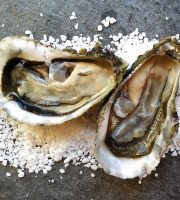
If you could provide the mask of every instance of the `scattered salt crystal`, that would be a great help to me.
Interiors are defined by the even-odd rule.
[[[96,165],[92,165],[91,168],[93,170],[97,170],[98,168],[98,166]]]
[[[64,42],[67,40],[67,36],[63,35],[60,35],[61,40]]]
[[[44,41],[46,42],[47,40],[47,35],[45,33],[43,36]]]
[[[69,166],[69,163],[68,163],[63,166],[66,168]],[[75,164],[74,162],[73,164]]]
[[[104,22],[104,27],[107,27],[105,28],[109,27],[109,22],[107,21]]]
[[[26,35],[30,35],[31,33],[31,31],[30,30],[26,30],[25,33]]]
[[[72,16],[76,16],[76,13],[74,12],[72,12]]]
[[[51,182],[54,183],[54,180],[52,178]]]
[[[115,41],[118,41],[119,39],[119,37],[115,35],[114,34],[112,39]]]
[[[83,166],[89,168],[91,167],[91,163],[88,163]]]
[[[80,174],[83,174],[82,170],[81,172],[80,170]]]
[[[72,159],[72,157],[69,157],[64,160],[64,164],[65,164],[69,163]]]
[[[96,176],[95,175],[94,173],[91,173],[91,176],[92,178]]]
[[[78,150],[78,156],[82,156],[83,152],[82,150]]]
[[[103,28],[102,25],[98,25],[98,28],[97,29],[99,32],[102,31]]]
[[[60,176],[61,181],[62,180],[62,176]]]
[[[89,159],[88,158],[84,158],[82,161],[82,163],[88,163],[89,161]]]
[[[155,177],[158,177],[158,173],[155,173]]]
[[[60,169],[59,172],[63,174],[64,172],[65,174],[65,170],[64,169]]]
[[[78,27],[78,23],[77,22],[74,26],[74,27],[77,31]]]
[[[109,22],[111,23],[109,24],[113,24],[116,23],[116,19],[114,18],[110,18]]]
[[[49,42],[52,43],[56,42],[55,41],[55,40],[51,35],[49,38]]]
[[[44,14],[40,13],[40,17],[43,17],[43,15]]]
[[[10,173],[6,173],[6,176],[10,177],[12,175]]]
[[[7,166],[7,160],[3,160],[2,165]]]
[[[70,40],[66,40],[65,45],[67,47],[71,47],[72,46],[72,42]]]
[[[24,177],[24,172],[21,171],[18,175],[19,179],[20,178]]]
[[[170,18],[167,17],[164,19],[168,20]]]
[[[78,18],[75,16],[70,16],[70,20],[74,20]]]
[[[91,159],[90,161],[93,165],[95,163],[95,159]]]
[[[2,24],[2,27],[4,27],[4,24]]]
[[[142,184],[142,180],[140,179],[138,182],[138,184]]]

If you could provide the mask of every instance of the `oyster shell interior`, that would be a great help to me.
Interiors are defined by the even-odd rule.
[[[1,107],[7,111],[10,116],[20,121],[32,124],[44,124],[49,125],[62,123],[66,121],[81,115],[94,105],[99,102],[116,86],[117,82],[121,80],[122,74],[124,73],[126,66],[123,61],[110,54],[106,58],[99,43],[95,48],[86,55],[78,53],[72,50],[66,51],[53,49],[49,47],[46,47],[35,41],[23,38],[13,37],[9,38],[6,38],[0,42],[0,47],[2,50],[0,53],[0,68],[1,80],[0,103]]]
[[[102,165],[105,171],[115,176],[122,178],[133,178],[137,176],[143,177],[150,173],[158,164],[163,153],[166,149],[172,138],[177,132],[177,115],[175,107],[175,99],[178,87],[180,72],[180,66],[179,53],[180,44],[173,38],[166,38],[156,45],[153,49],[144,55],[139,57],[132,67],[133,71],[129,75],[129,71],[125,76],[125,79],[117,88],[113,94],[103,107],[99,115],[98,124],[98,133],[96,141],[96,158]]]

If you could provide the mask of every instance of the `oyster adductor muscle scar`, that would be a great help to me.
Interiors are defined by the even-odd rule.
[[[177,122],[178,120],[175,105],[175,99],[178,89],[180,70],[180,44],[175,37],[169,37],[161,40],[158,44],[154,45],[153,49],[138,57],[137,61],[132,66],[125,74],[122,83],[119,84],[114,92],[111,96],[105,103],[100,112],[98,118],[98,126],[97,137],[95,142],[96,146],[95,152],[96,158],[100,163],[106,172],[110,174],[124,179],[138,177],[143,177],[150,173],[159,163],[163,153],[167,148],[171,141],[172,137],[176,135],[178,126]]]
[[[7,37],[0,42],[0,73],[1,77],[0,82],[0,107],[6,111],[9,116],[19,121],[35,125],[40,124],[49,125],[60,124],[66,121],[80,116],[93,106],[101,101],[110,91],[114,89],[121,80],[126,69],[127,65],[123,60],[118,58],[113,54],[108,52],[104,53],[101,43],[97,43],[93,49],[89,52],[78,53],[74,50],[66,49],[62,50],[58,50],[51,47],[45,46],[36,41],[23,37]]]

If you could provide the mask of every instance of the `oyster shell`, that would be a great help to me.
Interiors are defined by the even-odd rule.
[[[153,49],[138,57],[137,61],[133,65],[131,69],[124,75],[124,80],[117,88],[110,98],[107,100],[99,114],[98,121],[98,128],[97,137],[95,142],[96,146],[95,153],[96,158],[100,163],[106,172],[110,174],[124,179],[138,177],[144,177],[152,171],[158,164],[164,152],[170,143],[172,137],[176,135],[177,131],[177,115],[175,107],[175,99],[178,87],[180,72],[180,44],[174,37],[170,37],[161,40]]]
[[[101,44],[99,42],[91,52],[79,54],[74,50],[57,50],[43,45],[33,40],[22,37],[10,37],[3,39],[0,43],[0,74],[1,78],[0,83],[0,107],[4,109],[11,117],[20,121],[34,125],[39,124],[51,125],[56,124],[60,124],[66,121],[81,115],[94,105],[98,103],[115,87],[117,83],[121,81],[123,75],[126,69],[126,63],[116,57],[111,53],[103,53]]]

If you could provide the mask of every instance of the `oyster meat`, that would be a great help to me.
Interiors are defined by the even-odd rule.
[[[94,105],[100,102],[121,80],[127,66],[125,62],[115,56],[111,53],[103,53],[101,44],[97,43],[93,50],[89,52],[80,54],[73,50],[59,50],[48,47],[41,44],[36,41],[23,37],[7,37],[0,42],[0,86],[0,107],[6,111],[11,117],[20,121],[34,125],[39,124],[51,125],[56,124],[60,124],[66,121],[81,115]]]
[[[97,133],[95,154],[96,158],[100,163],[106,172],[110,174],[124,179],[138,177],[143,178],[152,171],[159,163],[162,155],[170,143],[173,136],[177,134],[178,124],[177,126],[178,119],[175,107],[175,98],[177,93],[180,73],[180,44],[175,37],[171,37],[163,39],[150,50],[143,55],[138,57],[137,61],[133,64],[131,69],[127,71],[124,76],[123,82],[119,84],[112,96],[107,100],[99,114],[98,121],[98,131]]]

